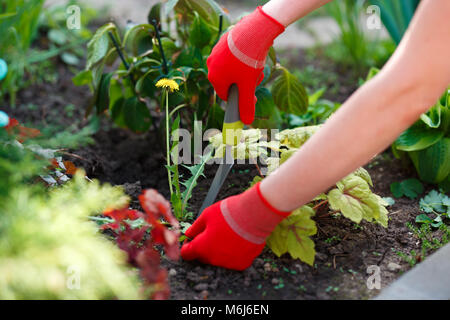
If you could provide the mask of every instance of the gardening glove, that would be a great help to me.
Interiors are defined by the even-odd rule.
[[[241,121],[245,124],[251,124],[254,119],[256,99],[255,94],[256,87],[260,84],[264,77],[263,71],[267,54],[275,38],[285,30],[284,26],[273,18],[266,14],[262,9],[262,7],[258,7],[253,13],[243,18],[228,32],[222,36],[207,60],[208,72],[208,78],[214,87],[218,95],[222,100],[227,101],[228,97],[229,87],[233,84],[237,84],[239,91],[239,108]]]
[[[201,262],[230,269],[241,270],[248,268],[263,249],[267,238],[281,221],[291,213],[283,212],[272,207],[262,195],[260,189],[260,182],[254,186],[240,195],[229,197],[206,208],[200,216],[185,234],[191,241],[184,244],[181,249],[181,255],[184,260],[192,260],[196,259]]]

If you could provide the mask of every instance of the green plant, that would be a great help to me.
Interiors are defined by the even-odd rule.
[[[328,207],[330,214],[340,213],[345,217],[356,223],[366,220],[370,222],[375,222],[386,228],[388,223],[388,212],[386,208],[387,204],[382,198],[371,191],[372,181],[368,172],[364,168],[360,168],[340,181],[330,190],[319,195],[309,203],[296,210],[278,225],[267,241],[269,248],[278,256],[288,252],[293,258],[302,260],[312,266],[314,262],[315,253],[314,241],[309,237],[317,233],[316,223],[313,218],[319,219],[321,217],[315,213]],[[231,149],[236,159],[245,159],[263,157],[268,165],[268,174],[274,172],[278,166],[289,158],[318,130],[320,126],[311,126],[285,130],[276,135],[276,141],[260,141],[262,135],[259,129],[243,130],[241,143]],[[222,158],[225,147],[222,142],[221,133],[212,137],[210,141],[214,149],[214,157]],[[268,149],[280,153],[276,156],[268,156]],[[261,181],[262,177],[256,176],[253,182]]]
[[[419,175],[420,179],[428,183],[439,184],[444,191],[450,190],[450,90],[448,90],[427,113],[422,114],[419,120],[399,136],[392,146],[394,154],[398,157],[402,157],[406,153],[412,161]]]
[[[390,35],[397,45],[399,44],[401,39],[407,28],[414,14],[414,12],[419,3],[420,0],[400,0],[396,1],[384,0],[370,0],[370,3],[376,5],[380,8],[381,18],[384,25],[388,31]]]
[[[86,180],[83,172],[79,171],[72,180],[59,187],[53,188],[46,188],[39,178],[47,175],[50,161],[44,156],[48,150],[29,138],[41,133],[19,125],[0,128],[0,218],[0,271],[2,275],[0,279],[0,298],[5,299],[135,299],[143,298],[139,292],[139,278],[127,267],[125,255],[111,242],[97,233],[97,226],[88,220],[89,215],[100,213],[107,208],[120,208],[128,201],[121,189],[107,185],[100,186],[99,182]]]
[[[392,193],[395,198],[399,198],[403,196],[405,196],[411,199],[417,198],[418,196],[424,192],[424,188],[422,183],[418,180],[413,178],[409,179],[407,179],[400,182],[394,182],[390,185],[390,189]]]
[[[384,49],[377,41],[369,39],[361,25],[360,19],[363,12],[365,12],[365,0],[344,0],[342,1],[333,1],[326,5],[327,10],[331,17],[335,20],[339,27],[340,33],[338,40],[335,44],[330,47],[327,53],[340,62],[355,66],[360,72],[364,68],[379,63],[375,54],[377,50]]]
[[[418,238],[421,244],[420,249],[420,253],[416,252],[416,250],[411,250],[409,254],[399,251],[396,252],[398,256],[399,256],[405,261],[412,267],[418,263],[422,261],[432,252],[440,248],[446,244],[450,241],[450,228],[442,223],[438,228],[440,232],[433,233],[431,229],[430,224],[423,224],[418,227],[409,222],[406,225],[409,230]]]
[[[341,103],[335,103],[325,99],[321,99],[321,98],[325,91],[325,87],[315,92],[311,95],[309,95],[309,104],[306,112],[302,115],[288,114],[288,123],[290,128],[294,128],[302,126],[307,126],[318,125],[324,123],[330,116],[333,113],[340,107]]]
[[[7,91],[10,95],[11,103],[14,104],[16,91],[19,89],[19,83],[22,79],[28,62],[28,51],[35,36],[37,31],[39,16],[41,12],[44,0],[10,0],[2,3],[0,14],[0,32],[2,35],[0,39],[0,51],[4,60],[8,63],[9,71],[6,77],[0,85],[0,98],[2,98]]]
[[[85,5],[76,0],[71,0],[63,5],[54,5],[43,9],[39,19],[39,32],[47,37],[49,41],[49,50],[52,51],[59,48],[65,48],[59,54],[60,59],[69,66],[79,66],[83,57],[85,56],[85,48],[81,45],[86,42],[92,37],[92,33],[87,27],[97,14],[96,10]],[[80,29],[69,29],[67,26],[68,17],[67,8],[76,5],[80,10]]]
[[[179,140],[179,135],[180,115],[177,116],[171,125],[169,121],[172,117],[174,113],[181,109],[184,105],[174,108],[169,114],[169,92],[179,91],[179,86],[174,80],[162,79],[157,82],[156,86],[163,88],[163,93],[165,97],[166,125],[166,167],[168,175],[169,187],[171,196],[171,200],[175,216],[179,220],[185,220],[193,216],[191,213],[186,211],[188,207],[188,202],[197,183],[198,179],[202,176],[206,162],[211,158],[211,153],[203,157],[202,158],[199,164],[191,166],[184,165],[184,167],[190,171],[190,178],[185,181],[181,181],[181,176],[179,170],[179,152],[178,148]],[[181,192],[181,186],[184,186],[185,190]],[[174,141],[171,146],[170,140]],[[171,159],[173,159],[173,165],[171,160]]]
[[[180,90],[170,95],[168,102],[170,112],[178,108],[180,117],[180,127],[193,130],[195,121],[201,121],[206,124],[204,128],[221,128],[224,116],[224,112],[207,77],[206,60],[218,38],[230,25],[229,18],[213,0],[180,0],[166,2],[165,12],[170,13],[165,17],[161,17],[161,4],[152,7],[149,14],[149,23],[132,26],[126,30],[122,38],[116,24],[110,23],[98,29],[88,44],[88,54],[86,68],[74,78],[74,83],[78,85],[89,84],[94,92],[93,103],[87,111],[89,114],[95,106],[97,114],[107,113],[117,125],[138,132],[147,131],[151,125],[158,126],[158,119],[149,112],[157,116],[164,105],[164,94],[155,88],[156,82],[164,78],[176,80]],[[254,127],[265,126],[276,127],[280,125],[279,110],[297,114],[305,113],[307,104],[307,95],[299,80],[277,62],[275,50],[271,49],[264,72],[266,78],[256,92],[258,99]],[[105,65],[112,65],[119,57],[122,63],[111,72],[104,73]],[[263,86],[273,82],[271,92]],[[171,29],[170,24],[176,25]]]
[[[444,218],[450,218],[450,197],[442,193],[437,192],[436,190],[431,190],[425,197],[420,200],[420,209],[426,214],[421,214],[416,217],[416,222],[418,223],[429,224],[433,227],[439,227],[444,223]],[[434,214],[434,218],[430,218],[429,214]]]

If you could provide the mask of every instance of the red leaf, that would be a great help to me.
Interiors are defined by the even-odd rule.
[[[173,215],[170,208],[170,203],[160,194],[156,190],[152,189],[148,189],[143,192],[139,197],[140,202],[142,207],[143,207],[149,218],[149,223],[153,224],[155,220],[156,220],[162,217],[167,221],[173,226],[178,229],[179,228],[179,224],[177,220]]]
[[[71,161],[65,161],[63,162],[66,169],[66,174],[74,175],[78,169]]]

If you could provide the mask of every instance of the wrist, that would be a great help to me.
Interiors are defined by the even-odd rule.
[[[265,199],[260,190],[260,182],[243,193],[239,195],[228,198],[222,201],[220,205],[223,216],[230,227],[240,236],[246,240],[255,244],[260,244],[265,243],[266,238],[270,235],[275,227],[285,218],[291,213],[289,212],[280,211],[275,208]]]
[[[285,27],[280,23],[262,10],[262,7],[259,7],[251,13],[240,20],[230,31],[227,36],[228,47],[234,56],[243,63],[255,69],[260,69],[264,68],[266,56],[270,48],[273,44],[274,39],[284,31]]]

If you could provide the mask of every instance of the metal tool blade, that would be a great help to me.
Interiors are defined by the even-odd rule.
[[[232,153],[232,146],[227,145],[222,163],[220,164],[206,197],[203,202],[199,212],[197,216],[198,216],[208,207],[214,203],[219,192],[230,171],[234,164],[234,161]],[[227,109],[226,107],[224,122],[231,123],[240,120],[239,111],[239,94],[237,85],[232,85],[229,91],[228,102]]]

